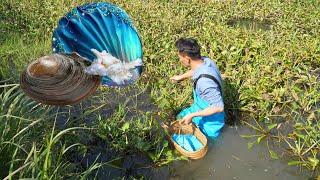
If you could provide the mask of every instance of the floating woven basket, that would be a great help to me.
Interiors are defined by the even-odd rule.
[[[170,126],[164,125],[161,126],[168,132],[167,137],[167,138],[172,146],[175,148],[183,155],[190,158],[191,159],[199,159],[205,156],[208,150],[208,141],[206,136],[201,132],[199,128],[197,128],[194,124],[186,125],[181,125],[180,126],[179,121],[174,121]],[[195,136],[203,145],[204,146],[196,151],[188,151],[183,148],[172,139],[172,135],[175,134],[191,134]]]
[[[25,71],[23,71],[20,77],[20,84],[23,91],[30,97],[36,101],[46,104],[55,105],[67,105],[76,103],[80,101],[94,92],[100,84],[100,76],[95,76],[89,75],[84,73],[85,63],[84,65],[85,59],[81,57],[76,54],[67,55],[59,54],[54,54],[42,57],[35,61],[30,64]]]

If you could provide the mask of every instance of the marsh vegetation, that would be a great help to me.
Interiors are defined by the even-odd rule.
[[[36,103],[24,95],[19,87],[19,75],[29,62],[41,56],[51,53],[51,35],[59,18],[76,6],[90,1],[82,0],[78,1],[70,0],[57,1],[51,0],[3,0],[0,4],[0,134],[0,177],[5,179],[32,178],[37,179],[92,178],[98,175],[100,169],[111,167],[121,176],[138,178],[144,175],[141,169],[159,167],[176,160],[186,159],[169,148],[158,122],[174,120],[174,114],[191,102],[191,82],[184,82],[177,84],[169,84],[169,77],[186,71],[178,63],[174,42],[180,37],[196,37],[202,46],[202,54],[215,60],[224,78],[224,96],[229,124],[240,123],[253,129],[255,133],[242,135],[250,140],[248,148],[260,143],[267,144],[271,158],[278,159],[284,156],[289,158],[288,164],[309,170],[311,176],[317,177],[319,173],[320,127],[320,38],[320,1],[311,0],[307,1],[209,1],[205,0],[171,1],[153,0],[149,1],[123,0],[111,1],[125,10],[134,21],[143,42],[145,69],[140,79],[135,85],[125,88],[112,88],[102,87],[91,97],[77,105],[61,107],[48,106]],[[133,164],[125,164],[127,157],[145,156],[143,163],[133,160]],[[270,143],[280,147],[275,150],[271,147]]]

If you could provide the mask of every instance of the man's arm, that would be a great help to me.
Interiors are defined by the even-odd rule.
[[[201,78],[198,80],[198,84],[197,86],[200,93],[200,97],[208,102],[209,106],[206,108],[197,112],[192,113],[184,117],[182,122],[180,123],[188,124],[190,123],[193,117],[200,116],[209,116],[216,113],[223,112],[224,110],[224,105],[221,92],[219,90],[217,86],[217,84],[211,84],[214,82],[210,79],[206,78]]]
[[[206,108],[203,110],[186,115],[180,123],[183,124],[189,124],[192,120],[193,117],[202,116],[208,116],[212,115],[216,113],[223,112],[224,110],[224,108],[222,107],[216,106],[218,107],[212,107],[208,106],[210,107]]]
[[[170,80],[175,81],[173,82],[184,80],[184,79],[192,77],[193,73],[193,70],[190,70],[185,73],[181,75],[177,75],[170,78]]]
[[[208,116],[212,115],[216,113],[223,112],[224,110],[224,108],[222,107],[209,107],[205,109],[194,113],[193,114],[194,117],[199,116]]]

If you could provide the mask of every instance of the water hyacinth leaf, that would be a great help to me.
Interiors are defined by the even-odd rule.
[[[294,133],[295,135],[301,139],[305,139],[307,137],[305,135],[298,133]]]
[[[316,169],[315,168],[318,164],[319,163],[319,159],[314,158],[310,157],[308,157],[308,159],[310,163],[310,164],[312,167],[312,169]]]
[[[135,143],[136,148],[137,148],[142,151],[146,152],[150,149],[152,145],[149,143],[148,143],[141,141],[137,141],[137,143]]]
[[[129,129],[130,125],[130,123],[129,122],[125,122],[121,128],[122,131],[125,132]]]
[[[163,148],[169,147],[168,146],[168,141],[166,139],[163,144]]]
[[[289,167],[290,166],[294,166],[302,164],[302,162],[300,161],[292,161],[288,162]]]
[[[295,123],[294,127],[297,128],[305,126],[301,123],[299,122],[298,122],[299,123]]]
[[[278,154],[275,152],[271,150],[269,150],[270,156],[272,159],[279,159]]]
[[[169,158],[172,158],[173,154],[171,150],[169,150],[166,152],[166,156]]]
[[[257,138],[257,140],[258,145],[261,141],[265,136],[266,135],[263,135]]]
[[[247,147],[249,148],[247,149],[252,149],[252,148],[255,143],[255,141],[253,142],[248,142]]]
[[[270,124],[272,125],[268,125],[268,129],[269,131],[276,127],[278,124]]]
[[[259,135],[239,135],[243,138],[250,138],[258,136]]]

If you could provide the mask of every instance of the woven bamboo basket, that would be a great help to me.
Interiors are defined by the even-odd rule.
[[[179,121],[173,121],[170,126],[163,124],[162,127],[168,132],[166,136],[171,145],[176,149],[183,155],[191,159],[199,159],[205,156],[208,150],[208,141],[206,136],[201,132],[199,128],[198,128],[193,124],[185,125],[181,125],[180,126]],[[190,152],[192,151],[188,151],[183,148],[172,139],[172,135],[175,134],[191,134],[195,136],[203,145],[204,146],[200,149],[196,151]]]

